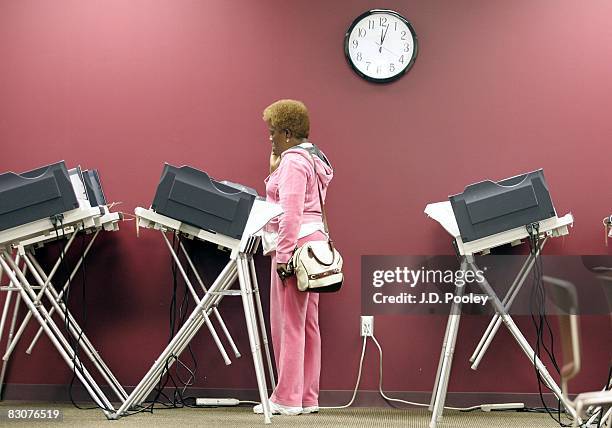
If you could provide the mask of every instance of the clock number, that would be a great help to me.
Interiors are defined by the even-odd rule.
[[[408,40],[405,38],[407,33],[406,32],[405,30],[401,32],[401,40]]]
[[[366,63],[367,65],[366,66],[366,70],[369,70],[369,66],[371,65],[371,62],[367,61]]]
[[[394,31],[397,31],[397,21],[395,21],[394,24]]]
[[[405,47],[404,52],[409,52],[409,47],[410,47],[409,43],[405,43]]]
[[[390,63],[389,70],[392,74],[395,70],[395,68],[394,63]]]
[[[404,62],[404,57],[403,55],[399,58],[399,62],[403,64]]]
[[[362,53],[360,52],[358,52],[356,56],[357,61],[362,61]]]
[[[368,20],[368,29],[374,29],[374,27],[375,23],[373,19],[369,19],[371,20]]]
[[[358,40],[354,39],[352,42],[353,48],[357,48],[358,46]]]
[[[380,24],[378,25],[382,26],[386,26],[387,24],[386,25],[387,21],[387,18],[382,16],[381,15],[379,23],[380,21]]]
[[[365,37],[366,35],[366,30],[363,28],[359,27],[358,32],[358,37]]]
[[[377,67],[376,73],[379,74],[380,74],[381,70],[381,66],[380,65],[378,66]]]

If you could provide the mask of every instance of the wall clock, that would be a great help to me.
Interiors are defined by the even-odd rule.
[[[366,12],[356,18],[347,31],[344,40],[344,46],[346,59],[357,74],[370,82],[383,83],[392,82],[406,73],[413,65],[417,55],[418,46],[416,33],[408,20],[398,13],[391,10],[381,9],[374,9]]]

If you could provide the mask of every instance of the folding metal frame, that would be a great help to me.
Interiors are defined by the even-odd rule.
[[[218,306],[225,296],[237,296],[241,298],[260,398],[263,406],[265,423],[271,423],[271,416],[262,351],[262,345],[265,351],[270,380],[274,388],[274,374],[253,258],[261,239],[255,234],[271,219],[283,213],[279,206],[262,201],[256,200],[253,206],[243,235],[240,240],[194,227],[148,209],[136,208],[137,223],[139,227],[159,230],[166,245],[195,303],[192,312],[140,382],[111,418],[119,418],[132,410],[137,411],[143,408],[142,404],[202,327],[206,326],[226,364],[232,363],[212,322],[211,315],[216,318],[236,357],[241,356],[218,310]],[[231,251],[228,262],[209,289],[205,286],[195,266],[184,245],[181,241],[178,248],[184,255],[189,269],[193,272],[203,294],[201,298],[192,283],[183,264],[166,235],[168,233],[216,244]],[[231,289],[237,279],[240,289]]]
[[[555,217],[539,222],[539,236],[542,240],[541,245],[535,254],[530,254],[515,278],[502,302],[486,279],[477,283],[484,293],[488,295],[496,313],[489,325],[470,360],[472,364],[472,369],[476,369],[500,326],[503,323],[540,374],[545,384],[561,402],[571,416],[576,419],[576,412],[548,371],[542,361],[536,356],[534,351],[508,312],[514,300],[524,283],[547,239],[551,237],[565,236],[569,233],[568,227],[573,224],[573,217],[569,213],[561,218]],[[429,409],[432,413],[430,428],[435,428],[442,417],[450,375],[456,340],[460,322],[462,304],[455,299],[452,305],[443,342],[437,373]],[[491,248],[507,244],[517,244],[529,237],[526,227],[521,227],[463,244],[459,235],[454,235],[456,251],[461,258],[461,271],[479,271],[473,256],[478,253],[487,254]],[[464,285],[455,285],[456,296],[462,296],[464,292]]]
[[[604,411],[606,412],[601,417],[601,421],[612,421],[612,407],[608,407],[607,410],[601,406],[587,405],[586,413],[591,415],[585,424],[588,427],[595,423],[599,418],[599,412]],[[599,267],[598,269],[601,274],[596,277],[604,283],[612,283],[612,276],[610,276],[610,272],[612,272],[612,268]],[[612,391],[612,378],[608,382],[608,383],[600,393],[604,393],[607,391]],[[576,411],[580,414],[583,409],[582,409]],[[574,402],[578,402],[578,396]],[[597,393],[593,393],[594,397]],[[610,313],[612,322],[612,312],[611,315]],[[612,428],[612,425],[608,425]]]
[[[30,354],[41,333],[45,332],[61,356],[83,384],[94,401],[108,417],[114,410],[110,401],[103,392],[61,329],[62,324],[97,371],[110,386],[121,402],[127,398],[127,394],[98,353],[62,300],[62,296],[66,293],[71,281],[78,271],[101,230],[113,231],[118,229],[118,223],[121,219],[120,213],[110,213],[106,206],[90,207],[88,203],[82,203],[80,207],[55,217],[40,220],[0,232],[0,281],[3,273],[9,278],[9,285],[2,288],[7,294],[0,324],[0,340],[3,333],[13,294],[17,296],[8,333],[7,348],[2,358],[3,362],[0,378],[1,389],[9,360],[30,319],[34,317],[41,327],[26,352]],[[68,279],[59,291],[54,286],[52,281],[66,253],[79,233],[90,233],[92,237],[80,256]],[[68,239],[50,272],[46,273],[35,257],[35,249],[49,242]],[[19,328],[15,331],[20,303],[26,304],[27,312]],[[33,285],[28,278],[28,275],[35,280]],[[53,315],[59,318],[59,323],[53,319]]]

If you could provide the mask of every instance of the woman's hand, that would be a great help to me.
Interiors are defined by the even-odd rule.
[[[270,174],[271,174],[277,169],[279,165],[281,160],[281,156],[273,153],[271,153],[270,158]]]
[[[288,266],[287,263],[277,263],[276,266],[276,270],[281,280],[283,281],[292,275],[293,273]]]

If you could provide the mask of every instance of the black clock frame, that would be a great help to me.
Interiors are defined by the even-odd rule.
[[[416,59],[418,51],[418,42],[416,33],[410,22],[400,14],[392,10],[384,9],[373,9],[365,12],[356,18],[354,20],[347,31],[344,38],[344,46],[345,58],[355,73],[367,81],[374,83],[389,83],[398,79],[411,69]],[[355,26],[363,19],[368,16],[378,14],[380,13],[384,13],[392,15],[406,24],[412,35],[414,43],[414,47],[412,56],[409,62],[403,70],[395,76],[388,78],[379,79],[366,75],[358,69],[350,58],[349,45],[349,37]]]

